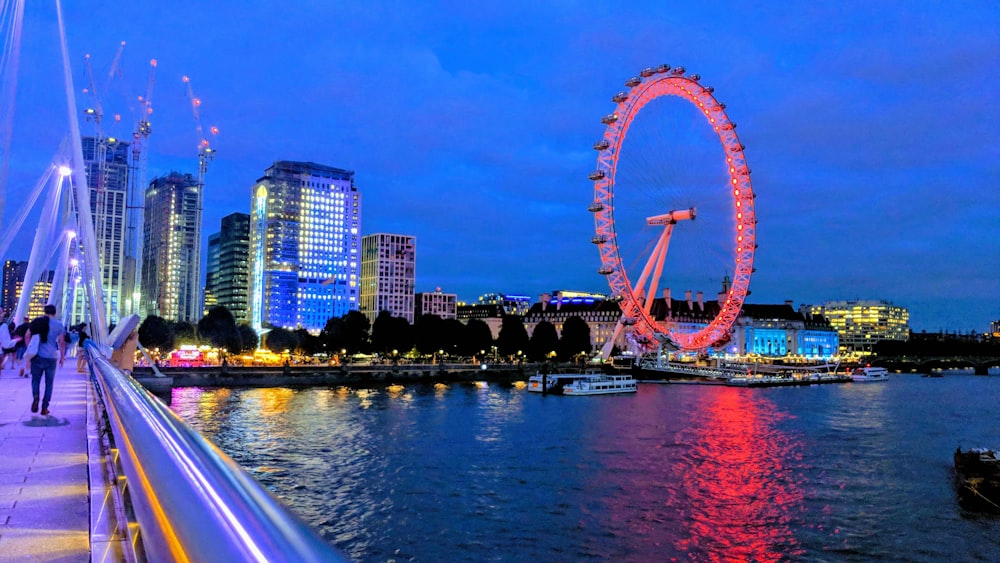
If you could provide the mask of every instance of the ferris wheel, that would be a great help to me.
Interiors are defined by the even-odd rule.
[[[592,240],[599,250],[601,261],[599,273],[606,276],[613,296],[620,302],[622,315],[609,346],[623,332],[632,348],[640,352],[650,351],[665,343],[687,351],[702,350],[726,340],[748,294],[756,246],[756,222],[753,191],[744,150],[723,105],[714,97],[712,88],[701,85],[697,74],[686,74],[684,67],[661,66],[645,69],[624,83],[629,89],[612,96],[616,109],[601,119],[606,126],[604,137],[593,146],[598,153],[597,167],[589,176],[594,183],[595,197],[589,209],[594,215],[596,233]],[[650,104],[672,97],[679,98],[695,109],[702,119],[695,118],[703,134],[707,123],[709,140],[717,138],[723,151],[714,150],[712,168],[719,167],[719,183],[725,183],[721,189],[697,195],[698,203],[682,208],[656,208],[661,202],[622,198],[634,186],[620,185],[620,163],[630,152],[625,142],[636,119]],[[731,285],[724,285],[717,303],[699,322],[678,323],[663,315],[661,305],[659,319],[653,308],[672,235],[683,237],[683,229],[677,224],[695,220],[702,203],[715,206],[726,219],[725,226],[715,229],[725,249],[726,270],[733,273]],[[633,228],[633,224],[616,226],[616,205],[620,215],[626,207],[639,207],[646,219],[643,228],[657,232],[644,265],[630,278],[619,243]],[[657,165],[660,156],[642,160],[641,168]],[[641,120],[645,129],[657,129],[656,123]],[[669,287],[663,298],[670,307]],[[668,131],[660,134],[668,137],[672,134]]]

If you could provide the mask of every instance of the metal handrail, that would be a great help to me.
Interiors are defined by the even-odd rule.
[[[112,365],[93,342],[87,341],[85,348],[107,413],[107,417],[127,482],[131,503],[140,531],[142,550],[150,561],[347,561],[345,557],[319,536],[315,530],[293,514],[233,460],[220,451],[129,376]]]

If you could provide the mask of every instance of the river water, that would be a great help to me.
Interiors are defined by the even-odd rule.
[[[1000,561],[1000,518],[965,512],[957,504],[951,457],[956,447],[1000,446],[1000,377],[896,375],[889,382],[755,389],[686,385],[641,384],[635,395],[584,397],[543,396],[505,385],[409,386],[403,389],[174,389],[171,408],[217,444],[350,558],[360,561],[870,561]]]

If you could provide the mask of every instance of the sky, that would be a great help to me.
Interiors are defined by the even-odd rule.
[[[212,1],[144,2],[109,0],[99,3],[67,2],[63,9],[78,107],[88,107],[84,54],[90,54],[109,135],[128,136],[137,115],[136,97],[147,90],[150,59],[157,59],[147,179],[175,170],[196,174],[198,133],[182,78],[189,75],[204,128],[219,127],[205,184],[203,238],[218,230],[221,216],[249,211],[251,187],[276,160],[310,161],[353,171],[362,199],[362,233],[408,233],[417,239],[416,291],[444,290],[468,301],[493,291],[533,296],[560,289],[608,292],[592,237],[594,143],[605,133],[600,118],[615,109],[610,97],[643,68],[666,63],[699,74],[738,125],[757,196],[758,247],[748,303],[815,303],[845,299],[886,300],[909,309],[913,330],[984,331],[1000,317],[1000,71],[1000,5],[989,2],[882,1],[734,2],[494,2]],[[54,1],[26,3],[3,225],[4,230],[67,133],[67,114]],[[31,233],[26,233],[5,258],[27,259]],[[126,45],[115,78],[106,78],[122,40]]]

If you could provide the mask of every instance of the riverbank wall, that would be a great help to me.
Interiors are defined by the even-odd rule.
[[[353,365],[331,366],[317,365],[266,367],[223,367],[159,368],[164,377],[157,377],[149,367],[135,367],[133,377],[151,391],[160,392],[178,387],[302,387],[325,386],[360,386],[399,383],[442,383],[484,381],[509,384],[519,380],[525,380],[539,370],[539,364],[441,364],[379,365]]]

